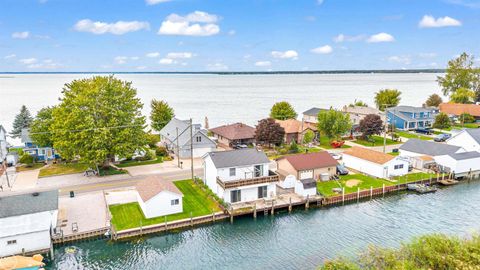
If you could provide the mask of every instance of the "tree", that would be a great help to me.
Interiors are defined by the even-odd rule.
[[[160,138],[159,135],[151,133],[147,133],[146,136],[146,144],[152,149],[156,149],[158,141],[159,142],[160,142]]]
[[[53,138],[51,132],[51,127],[53,120],[52,114],[55,107],[46,107],[38,111],[36,116],[32,123],[30,130],[30,136],[34,144],[39,146],[44,147],[48,146],[49,147],[53,146]]]
[[[376,114],[369,114],[365,116],[365,118],[360,121],[359,125],[359,129],[362,134],[363,138],[366,138],[371,135],[377,134],[381,134],[381,133],[384,129],[383,122],[380,116]]]
[[[464,113],[460,115],[459,118],[462,124],[467,123],[474,123],[475,121],[475,117],[473,115],[466,113]]]
[[[458,57],[448,62],[448,66],[446,70],[445,76],[441,76],[437,77],[437,81],[441,87],[444,95],[446,96],[450,95],[454,93],[458,90],[462,88],[472,90],[476,95],[475,101],[480,100],[480,69],[474,66],[475,61],[474,57],[464,52]]]
[[[13,129],[11,133],[10,133],[13,138],[20,138],[22,129],[27,128],[29,128],[33,119],[29,111],[25,105],[22,105],[21,110],[20,108],[20,113],[16,115],[13,124]]]
[[[270,146],[273,144],[278,145],[282,143],[285,135],[285,130],[272,118],[267,118],[259,121],[256,127],[255,134],[255,138],[257,142],[269,145]]]
[[[151,113],[150,115],[151,125],[154,130],[159,131],[170,122],[173,117],[175,116],[173,108],[170,107],[167,102],[166,102],[162,100],[157,100],[153,99],[151,102]]]
[[[446,129],[451,127],[451,123],[450,119],[447,114],[446,114],[442,112],[435,117],[435,120],[433,126],[435,128],[442,129]]]
[[[313,141],[315,137],[315,133],[311,130],[310,129],[306,131],[303,136],[303,142],[304,144],[308,144],[312,142]]]
[[[376,103],[378,109],[385,112],[385,108],[389,107],[393,107],[396,106],[400,103],[401,97],[400,98],[401,93],[399,90],[395,89],[383,89],[381,90],[375,94],[375,105]]]
[[[53,111],[53,122],[51,127],[53,138],[54,147],[59,151],[63,158],[70,159],[78,157],[83,161],[92,165],[102,162],[105,168],[115,157],[127,157],[132,155],[135,151],[143,148],[146,142],[145,137],[145,117],[141,115],[142,104],[136,95],[137,91],[131,86],[131,82],[122,81],[111,76],[96,76],[91,78],[75,80],[65,85],[62,92],[61,102]]]
[[[298,116],[291,104],[285,101],[283,101],[274,104],[271,109],[270,116],[272,118],[277,120],[281,120],[294,119]]]
[[[425,103],[426,106],[431,107],[438,107],[443,101],[441,97],[437,94],[433,94],[429,96]]]
[[[475,99],[475,92],[474,92],[471,90],[464,88],[460,88],[458,89],[450,95],[450,101],[456,103],[460,103],[464,104],[473,103]]]
[[[350,119],[349,114],[343,114],[342,112],[331,109],[329,110],[324,110],[319,112],[318,117],[318,122],[317,126],[321,134],[326,136],[330,139],[336,139],[340,137],[346,133],[351,130],[352,125]]]
[[[349,106],[350,107],[356,107],[354,106],[361,107],[369,107],[367,106],[369,105],[364,102],[360,100],[355,100],[353,104],[352,102]]]

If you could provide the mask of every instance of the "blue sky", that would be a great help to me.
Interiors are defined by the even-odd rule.
[[[0,0],[0,71],[226,71],[311,70],[434,68],[443,68],[448,60],[464,51],[480,56],[480,0],[249,0],[12,0]]]

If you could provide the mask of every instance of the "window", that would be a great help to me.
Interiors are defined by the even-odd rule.
[[[236,168],[230,168],[229,171],[229,175],[231,176],[235,176],[236,174]]]
[[[395,165],[394,168],[395,170],[399,169],[403,169],[404,165],[402,164],[398,165]]]
[[[263,165],[255,165],[254,168],[254,177],[259,177],[263,176]]]
[[[201,142],[201,138],[202,140],[201,136],[196,136],[196,142]]]
[[[179,205],[179,199],[173,199],[175,200],[171,200],[171,204],[172,206],[175,205]]]
[[[233,203],[241,201],[241,190],[232,190],[231,193],[231,203]]]
[[[7,243],[7,245],[12,245],[17,243],[17,240],[8,240]]]
[[[260,186],[262,187],[258,187],[258,197],[259,199],[264,198],[268,197],[267,196],[267,186]]]

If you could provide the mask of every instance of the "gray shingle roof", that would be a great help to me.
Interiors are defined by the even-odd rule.
[[[447,155],[456,153],[458,150],[463,149],[460,147],[446,144],[427,141],[422,140],[418,139],[410,139],[402,145],[399,149],[412,152],[430,156]]]
[[[179,145],[182,146],[190,142],[189,120],[180,120],[174,117],[159,133],[173,143],[176,143],[176,131],[177,127],[179,136],[178,137]],[[193,124],[193,136],[199,132],[203,133],[208,139],[206,130],[201,130],[201,124]]]
[[[466,129],[465,132],[466,132],[476,141],[480,144],[480,128],[476,128],[478,129]]]
[[[394,110],[400,112],[416,112],[414,113],[423,112],[432,112],[432,109],[420,107],[408,106],[400,105],[402,106],[398,106],[386,109],[389,111]]]
[[[480,158],[480,153],[476,151],[472,151],[468,152],[460,153],[450,154],[449,156],[456,160],[463,160],[476,158]]]
[[[43,192],[31,193],[4,197],[0,197],[0,218],[10,217],[42,212],[54,210],[58,210],[58,191],[56,190]],[[33,196],[36,194],[38,196]]]
[[[212,152],[208,153],[214,163],[216,168],[221,168],[232,167],[253,165],[260,164],[269,163],[270,161],[264,152],[254,149],[242,149],[240,150],[222,151],[216,152]]]
[[[320,111],[323,111],[328,109],[323,109],[315,107],[314,107],[302,113],[305,115],[313,116],[317,116]]]

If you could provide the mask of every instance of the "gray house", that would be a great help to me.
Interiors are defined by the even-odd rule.
[[[190,147],[191,143],[189,120],[180,120],[174,117],[160,132],[161,142],[168,150],[174,153],[181,158],[191,158],[191,153]],[[201,124],[193,124],[193,157],[201,157],[207,153],[216,150],[216,143],[207,136],[207,131],[201,129]],[[178,137],[176,136],[178,131]],[[179,152],[177,149],[178,146]]]

